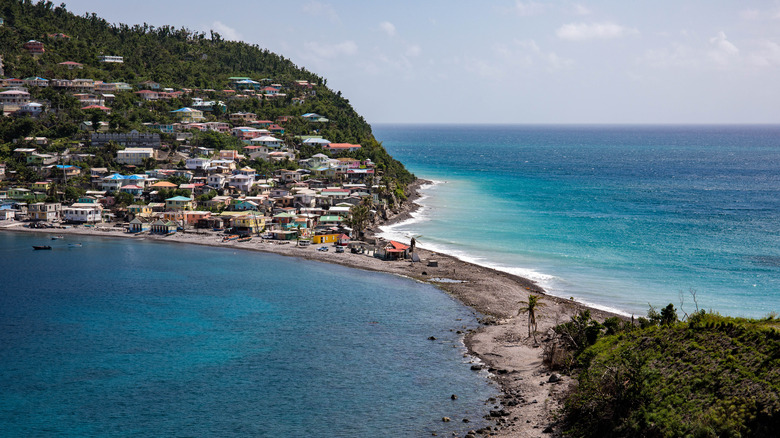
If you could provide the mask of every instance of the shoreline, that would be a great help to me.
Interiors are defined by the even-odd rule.
[[[549,383],[549,372],[541,361],[544,344],[551,341],[550,330],[556,325],[566,321],[581,310],[590,310],[592,316],[600,320],[615,314],[549,295],[532,280],[460,260],[452,256],[418,247],[416,251],[422,261],[418,263],[408,261],[385,261],[361,254],[326,252],[317,251],[314,246],[298,247],[293,240],[288,245],[254,238],[251,242],[223,242],[221,234],[211,231],[188,231],[170,236],[129,234],[118,228],[101,227],[89,228],[83,227],[64,229],[31,229],[14,222],[13,227],[3,226],[0,230],[46,234],[85,235],[202,245],[263,252],[342,265],[347,267],[393,274],[434,285],[481,315],[479,327],[464,334],[464,342],[470,354],[479,359],[502,391],[499,400],[490,400],[490,410],[502,413],[492,419],[494,437],[535,437],[554,423],[554,415],[559,406],[560,399],[572,382],[570,377],[563,376],[559,382]],[[420,196],[418,189],[429,181],[417,179],[410,187],[410,195],[398,210],[390,214],[386,220],[372,224],[365,234],[370,240],[381,226],[387,226],[407,219],[421,206],[415,202]],[[526,315],[516,315],[521,301],[525,301],[531,293],[541,296],[537,316],[539,344],[535,345],[532,338],[527,338]],[[437,266],[429,266],[429,261],[435,261]]]

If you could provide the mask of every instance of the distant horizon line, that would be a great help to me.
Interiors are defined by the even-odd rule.
[[[727,123],[711,122],[685,123],[659,122],[649,122],[645,123],[641,122],[600,122],[596,123],[578,122],[540,122],[536,123],[512,122],[376,122],[370,123],[371,126],[380,125],[404,125],[427,126],[435,125],[444,126],[554,126],[560,126],[583,127],[593,126],[612,127],[649,127],[653,126],[684,127],[714,127],[718,126],[727,127],[750,126],[762,126],[767,127],[776,126],[780,127],[780,121],[772,123],[768,122],[731,122]]]

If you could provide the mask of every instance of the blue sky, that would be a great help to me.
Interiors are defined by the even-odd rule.
[[[324,77],[332,89],[342,92],[369,123],[415,122],[420,123],[780,123],[780,1],[672,1],[636,2],[614,1],[405,1],[227,1],[179,0],[118,2],[101,0],[66,0],[67,8],[78,15],[92,11],[113,23],[183,26],[195,30],[215,30],[225,38],[244,41],[271,50]]]

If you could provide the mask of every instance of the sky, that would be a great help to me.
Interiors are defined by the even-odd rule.
[[[214,30],[227,39],[242,41],[264,47],[327,79],[327,86],[342,93],[369,123],[642,124],[711,124],[780,123],[780,1],[664,0],[650,1],[494,1],[428,0],[383,2],[366,0],[257,1],[137,0],[122,2],[99,0],[65,0],[68,10],[79,15],[94,12],[111,23],[170,25],[201,31]]]

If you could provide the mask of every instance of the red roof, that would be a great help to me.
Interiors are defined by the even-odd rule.
[[[96,109],[104,111],[109,111],[110,109],[111,108],[99,105],[91,105],[81,108],[83,110]]]
[[[357,148],[361,148],[361,145],[357,144],[341,143],[331,143],[328,145],[324,146],[325,148],[332,149],[344,149]]]
[[[410,247],[399,242],[393,241],[392,240],[388,243],[393,246],[393,249],[387,249],[392,252],[403,251],[409,249]]]

